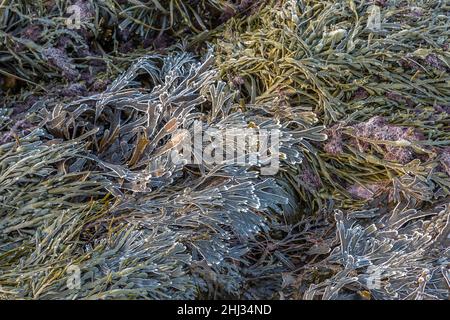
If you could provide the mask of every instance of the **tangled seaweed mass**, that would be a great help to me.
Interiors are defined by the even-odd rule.
[[[450,5],[447,1],[363,0],[330,1],[306,0],[185,0],[134,1],[111,0],[3,0],[0,11],[0,299],[448,299],[450,282]],[[252,140],[230,141],[227,132],[258,132],[255,148],[245,149]],[[236,146],[237,162],[221,156],[221,144]],[[197,145],[187,158],[181,158],[182,148],[194,141]],[[264,170],[274,163],[278,166],[270,175]],[[210,149],[214,161],[200,153]],[[207,134],[198,140],[198,130]]]

